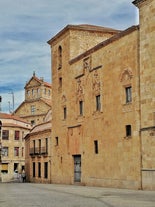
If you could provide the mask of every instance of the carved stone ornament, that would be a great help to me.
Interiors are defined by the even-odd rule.
[[[61,98],[61,103],[64,104],[67,100],[65,95],[64,94]]]
[[[77,97],[77,101],[82,100],[83,100],[84,96],[84,92],[81,80],[79,77],[77,80],[77,89],[76,93]]]
[[[91,59],[92,58],[88,57],[84,59],[83,62],[83,66],[84,70],[88,71],[91,70]]]
[[[131,80],[133,76],[132,71],[128,69],[124,69],[120,76],[120,82],[127,82],[131,81]]]
[[[92,85],[94,92],[100,92],[101,87],[100,89],[100,87],[101,85],[99,76],[97,71],[95,71],[93,78],[93,87]]]

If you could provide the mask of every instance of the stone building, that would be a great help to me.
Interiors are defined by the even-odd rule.
[[[30,80],[26,83],[25,88],[25,99],[15,111],[14,114],[15,114],[26,120],[28,122],[33,126],[41,123],[44,122],[44,119],[47,113],[51,108],[51,84],[48,83],[43,80],[43,78],[40,78],[36,77],[35,73],[34,73]]]
[[[25,146],[26,150],[25,155],[25,169],[26,173],[27,181],[32,182],[46,183],[50,183],[51,181],[51,115],[51,110],[50,110],[45,118],[44,122],[35,126],[25,138]]]
[[[10,181],[17,177],[25,167],[25,143],[24,139],[25,135],[29,132],[31,128],[30,124],[29,124],[22,119],[16,116],[8,114],[2,113],[0,113],[0,178],[2,182],[5,182]]]
[[[154,57],[155,51],[155,0],[136,0],[132,3],[139,8],[140,20],[140,25],[131,27],[123,31],[113,30],[113,29],[89,25],[68,25],[51,39],[47,42],[51,46],[52,66],[52,155],[52,169],[51,174],[53,183],[65,183],[70,184],[79,183],[86,185],[135,189],[155,189],[155,89],[155,61]]]

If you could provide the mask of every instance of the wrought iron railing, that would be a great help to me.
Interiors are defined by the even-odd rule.
[[[30,153],[28,154],[32,156],[39,155],[47,155],[48,153],[48,149],[45,147],[37,147],[33,148],[30,148]]]

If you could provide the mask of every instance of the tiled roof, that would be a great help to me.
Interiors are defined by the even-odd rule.
[[[37,125],[31,130],[30,134],[35,133],[41,132],[42,131],[49,130],[50,129],[51,131],[51,126],[52,126],[51,122],[44,122],[46,123],[42,123],[38,125]]]
[[[49,83],[44,81],[43,78],[40,78],[39,80],[39,78],[35,76],[35,73],[27,83],[26,82],[25,89],[26,87],[30,82],[32,79],[33,79],[40,83],[41,84],[43,84],[48,87],[50,88],[53,86]]]
[[[10,119],[23,122],[26,123],[27,123],[25,120],[19,117],[12,114],[2,113],[0,113],[0,119]]]

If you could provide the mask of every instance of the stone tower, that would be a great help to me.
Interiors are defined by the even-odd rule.
[[[140,128],[141,138],[142,163],[142,185],[144,189],[150,189],[150,187],[155,189],[155,0],[136,0],[133,2],[139,9],[140,30],[139,33],[139,54],[140,84],[140,104],[141,118],[140,122],[141,124]]]

